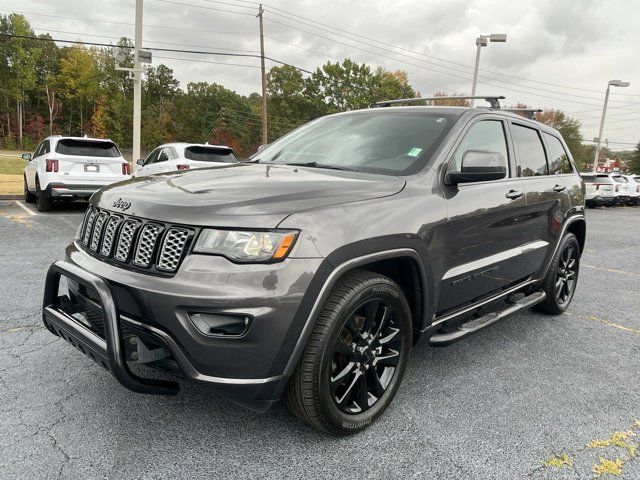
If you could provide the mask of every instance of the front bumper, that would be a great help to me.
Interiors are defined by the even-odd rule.
[[[171,372],[190,380],[209,386],[218,394],[254,410],[265,411],[281,396],[290,374],[286,369],[315,295],[309,285],[322,259],[286,260],[282,264],[264,265],[235,265],[220,257],[189,255],[173,279],[135,272],[99,261],[72,244],[67,250],[67,261],[54,263],[47,278],[43,314],[48,329],[77,346],[82,345],[82,351],[109,370],[125,387],[138,392],[171,394],[177,391],[177,383],[159,385],[136,376],[127,366],[128,359],[123,334],[137,328],[152,336],[166,347],[178,368]],[[62,275],[97,292],[104,317],[104,338],[100,338],[61,308],[57,288]],[[191,311],[247,313],[253,318],[250,329],[240,338],[219,338],[205,335],[198,331],[187,315]]]

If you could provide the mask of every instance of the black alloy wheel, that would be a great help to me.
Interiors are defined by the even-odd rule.
[[[366,300],[357,307],[349,317],[341,331],[334,346],[328,381],[333,400],[341,411],[347,414],[357,414],[367,411],[383,396],[390,384],[398,365],[402,338],[399,334],[402,327],[393,306],[381,298],[374,297]]]
[[[377,419],[391,403],[402,381],[411,347],[413,328],[411,311],[402,289],[392,279],[374,272],[357,270],[345,275],[332,289],[323,306],[283,398],[286,405],[297,417],[318,430],[334,435],[347,435],[362,431]]]
[[[579,273],[580,259],[581,252],[579,243],[575,235],[571,233],[566,233],[561,240],[557,250],[552,260],[544,280],[541,286],[546,295],[545,299],[534,307],[535,310],[545,313],[556,315],[563,313],[569,306],[573,298],[576,288]]]
[[[557,302],[562,305],[569,301],[574,293],[578,272],[577,268],[579,260],[579,254],[573,243],[568,243],[561,253],[556,273],[555,292]]]

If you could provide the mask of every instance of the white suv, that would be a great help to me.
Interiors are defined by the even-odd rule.
[[[608,175],[614,183],[614,189],[615,203],[619,205],[627,205],[631,199],[630,194],[630,188],[627,179],[619,173],[612,173]]]
[[[141,159],[136,162],[139,166],[134,172],[134,176],[144,176],[159,173],[181,170],[195,169],[225,165],[238,162],[231,147],[205,144],[175,143],[168,143],[160,146],[153,150],[146,159]]]
[[[629,185],[630,195],[630,199],[629,204],[634,205],[640,205],[640,175],[632,174],[626,174],[628,175],[623,175],[626,179]]]
[[[26,202],[36,202],[36,206],[39,211],[46,211],[50,209],[52,200],[65,200],[88,199],[94,192],[107,185],[130,178],[130,165],[122,156],[115,143],[111,140],[82,137],[51,136],[40,142],[33,155],[24,153],[21,157],[29,161],[24,170],[24,196]]]

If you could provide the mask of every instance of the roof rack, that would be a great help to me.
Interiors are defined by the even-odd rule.
[[[491,108],[500,109],[499,101],[506,98],[503,96],[440,96],[438,97],[422,97],[402,99],[387,100],[378,102],[376,102],[376,105],[382,107],[386,107],[397,104],[408,103],[415,103],[423,101],[448,100],[484,100],[489,103]]]
[[[524,114],[525,117],[530,119],[535,120],[535,113],[541,113],[544,111],[541,109],[524,109],[515,108],[511,109],[504,109],[503,111],[515,113],[519,113]]]

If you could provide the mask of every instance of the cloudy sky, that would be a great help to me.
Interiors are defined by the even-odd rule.
[[[504,94],[508,103],[523,102],[535,107],[559,108],[581,120],[585,140],[597,136],[605,89],[610,78],[631,81],[631,87],[614,89],[611,96],[604,136],[614,149],[628,148],[640,140],[640,11],[637,0],[590,1],[586,0],[519,1],[509,0],[352,0],[297,1],[269,0],[265,5],[265,51],[271,57],[311,71],[325,62],[349,58],[375,66],[405,70],[413,87],[426,96],[438,90],[450,92],[470,92],[476,37],[480,34],[507,33],[507,44],[495,43],[482,50],[478,94]],[[143,46],[250,54],[259,52],[257,3],[245,0],[144,0]],[[23,12],[38,34],[49,31],[54,38],[112,43],[120,36],[133,36],[134,0],[99,1],[95,0],[0,0],[0,12]],[[259,59],[250,57],[231,57],[170,52],[154,52],[154,63],[162,62],[171,67],[183,86],[192,81],[217,82],[244,95],[260,89]]]

